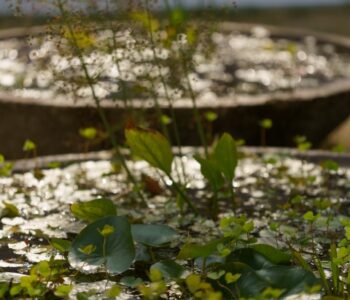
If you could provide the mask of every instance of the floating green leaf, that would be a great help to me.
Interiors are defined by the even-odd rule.
[[[256,244],[251,246],[252,249],[261,254],[270,261],[275,264],[288,264],[291,260],[292,256],[291,255],[276,248],[272,246],[265,244]]]
[[[71,205],[71,211],[75,217],[81,220],[88,222],[92,222],[103,217],[110,216],[116,216],[117,212],[115,205],[110,199],[100,198],[89,201],[85,202],[78,202]]]
[[[132,276],[128,276],[121,278],[122,279],[118,282],[121,284],[131,288],[134,288],[138,286],[143,283],[143,280],[141,278],[137,278]]]
[[[141,243],[148,246],[157,247],[161,246],[170,242],[176,239],[178,235],[176,231],[170,227],[166,225],[148,224],[132,224],[131,229],[133,238],[136,242]]]
[[[204,258],[208,257],[218,251],[218,245],[224,243],[226,239],[217,239],[202,245],[203,244],[186,243],[188,244],[183,245],[177,257],[177,259],[193,259],[201,257]]]
[[[229,255],[222,267],[226,272],[230,272],[233,274],[241,274],[237,282],[228,284],[225,280],[221,279],[221,282],[233,291],[239,291],[240,296],[247,298],[255,297],[262,294],[268,288],[283,290],[282,298],[305,291],[309,288],[319,284],[319,280],[312,273],[301,268],[288,265],[277,265],[275,264],[265,256],[250,247],[236,250]]]
[[[177,263],[173,260],[167,259],[168,260],[163,260],[156,263],[151,266],[151,269],[154,268],[160,271],[166,280],[177,279],[181,278],[186,272],[186,269],[182,266]]]
[[[135,251],[129,223],[125,217],[110,216],[98,220],[86,226],[79,234],[73,242],[69,255],[69,263],[75,268],[81,269],[84,266],[93,271],[97,268],[104,265],[109,273],[118,274],[123,272],[128,269],[134,260],[135,256]],[[98,233],[107,225],[116,229],[111,235],[104,236]],[[80,250],[89,245],[93,245],[95,248],[93,252],[89,254],[84,253]]]
[[[173,156],[170,143],[164,136],[159,133],[155,131],[136,129],[127,129],[125,132],[126,140],[127,144],[135,155],[143,159],[153,166],[163,171],[167,174],[171,174],[171,167],[173,159]]]

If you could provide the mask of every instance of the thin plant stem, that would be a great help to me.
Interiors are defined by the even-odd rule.
[[[195,94],[193,90],[193,89],[189,75],[189,73],[185,58],[184,50],[180,47],[181,54],[183,58],[182,61],[184,71],[188,89],[192,103],[192,107],[193,113],[195,120],[198,133],[202,146],[204,147],[205,155],[207,158],[209,156],[207,143],[204,132],[203,126],[201,121],[199,112],[197,106],[197,102]]]
[[[168,172],[164,170],[166,168],[160,168],[169,178],[172,182],[173,187],[182,198],[189,206],[193,212],[197,215],[199,214],[199,213],[198,209],[194,206],[192,202],[189,198],[187,194],[183,191],[182,187],[177,183],[171,174],[171,170],[170,172]],[[162,164],[159,160],[157,156],[153,154],[153,153],[149,147],[145,144],[146,149],[158,166],[162,166]]]
[[[100,103],[100,99],[97,97],[92,79],[89,72],[81,50],[77,43],[76,37],[75,36],[74,31],[70,22],[66,22],[67,27],[72,38],[72,45],[77,52],[78,57],[80,62],[85,76],[92,94],[93,99],[95,103],[98,113],[107,132],[110,138],[112,145],[116,152],[119,159],[120,159],[121,163],[127,174],[129,179],[131,180],[133,184],[137,185],[137,182],[130,169],[129,168],[116,140],[112,129],[108,121],[104,111]],[[58,0],[58,7],[63,18],[67,19],[65,11],[61,0]],[[145,205],[148,205],[142,193],[138,190],[137,192],[140,198]]]
[[[149,35],[152,48],[153,55],[154,61],[157,67],[162,85],[164,89],[165,97],[168,103],[168,107],[170,112],[176,145],[178,149],[179,155],[181,157],[183,156],[181,143],[178,126],[176,117],[173,106],[171,97],[170,97],[167,84],[163,75],[161,71],[161,65],[157,56],[155,49],[155,45],[154,38],[151,26],[151,15],[149,9],[149,1],[145,0],[146,14],[147,14],[149,31]],[[186,175],[184,163],[181,158],[180,163],[184,180],[186,181]],[[170,7],[169,3],[165,0],[167,11],[169,11]]]

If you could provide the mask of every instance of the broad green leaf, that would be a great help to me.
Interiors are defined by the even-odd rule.
[[[135,261],[143,261],[145,262],[152,261],[151,255],[150,255],[149,251],[148,246],[140,243],[137,243],[135,246],[136,254]]]
[[[197,155],[193,157],[197,160],[201,167],[201,172],[204,177],[208,180],[209,184],[213,186],[216,190],[220,189],[224,184],[224,179],[221,173],[217,164],[213,159],[209,158],[206,159],[201,157]]]
[[[131,288],[134,288],[138,286],[143,283],[143,280],[140,278],[138,278],[130,276],[126,276],[126,277],[121,278],[119,282],[121,284]]]
[[[129,223],[125,217],[110,216],[98,220],[86,226],[79,234],[73,242],[69,255],[69,261],[73,268],[95,271],[99,267],[104,265],[107,271],[113,274],[119,274],[127,270],[135,259],[135,251]],[[112,227],[116,230],[111,234],[105,237],[98,233],[107,225]],[[93,245],[95,248],[93,252],[89,254],[85,254],[80,250],[89,245]]]
[[[216,145],[214,149],[213,156],[220,170],[224,175],[227,180],[231,182],[234,178],[235,170],[237,166],[238,160],[237,148],[234,140],[230,134],[224,133]]]
[[[176,231],[170,227],[166,225],[148,224],[134,224],[131,226],[131,230],[133,238],[136,242],[149,246],[156,247],[162,246],[176,239],[178,235]]]
[[[193,259],[201,257],[204,258],[208,257],[218,251],[218,245],[223,243],[226,239],[217,239],[219,240],[214,240],[202,245],[200,244],[189,243],[182,246],[179,253],[177,257],[177,259]]]
[[[251,246],[252,249],[261,254],[270,261],[275,264],[288,264],[291,260],[291,255],[278,249],[266,244],[256,244]]]
[[[71,242],[68,240],[61,239],[57,238],[53,238],[50,240],[50,244],[57,250],[62,253],[64,253],[68,252],[71,246]]]
[[[75,217],[81,220],[88,222],[92,222],[103,217],[110,216],[115,216],[117,213],[116,206],[111,200],[102,198],[84,202],[78,202],[71,205],[71,211]]]
[[[163,171],[167,174],[171,174],[171,168],[173,157],[171,146],[168,140],[164,136],[159,133],[155,131],[149,131],[138,129],[127,129],[125,132],[126,140],[127,144],[131,149],[134,155],[138,156],[146,161],[151,165]]]
[[[177,263],[173,260],[168,259],[166,260],[160,261],[156,263],[151,266],[151,270],[153,268],[158,269],[166,280],[177,279],[181,278],[186,272],[186,269],[182,266]]]
[[[242,274],[235,284],[229,284],[221,277],[220,282],[233,291],[239,290],[240,297],[251,298],[260,295],[268,288],[283,290],[282,297],[300,293],[314,286],[319,284],[319,279],[316,278],[312,272],[307,271],[302,268],[286,265],[277,265],[267,258],[253,249],[251,248],[244,248],[233,251],[226,259],[226,263],[221,266],[225,271],[234,274]]]

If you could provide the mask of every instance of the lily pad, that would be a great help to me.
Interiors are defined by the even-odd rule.
[[[186,273],[186,269],[184,267],[177,263],[173,260],[168,259],[166,260],[160,261],[156,263],[151,266],[151,270],[153,268],[157,269],[161,272],[165,279],[169,280],[172,279],[176,279],[180,278]]]
[[[177,259],[191,259],[200,258],[198,257],[206,258],[217,252],[218,245],[224,243],[227,239],[225,238],[221,238],[223,239],[219,239],[211,241],[205,244],[201,244],[189,243],[183,245],[177,257]]]
[[[96,271],[97,267],[105,266],[106,270],[111,273],[116,274],[122,273],[128,269],[134,260],[135,256],[135,251],[131,232],[130,225],[125,217],[110,216],[100,219],[86,226],[80,233],[73,242],[69,255],[69,263],[75,268],[87,271]],[[109,231],[110,234],[106,235],[101,234],[106,227],[109,228],[115,228],[113,232]]]
[[[223,266],[224,271],[234,274],[242,274],[236,283],[228,284],[225,281],[221,282],[233,291],[238,289],[241,297],[254,297],[259,295],[268,288],[283,290],[282,298],[283,297],[296,294],[303,292],[309,288],[320,283],[314,274],[302,268],[288,265],[277,265],[254,249],[246,248],[234,251],[227,257],[226,262]]]
[[[137,242],[149,246],[154,247],[158,247],[166,244],[176,239],[178,235],[176,231],[170,227],[165,225],[147,224],[133,224],[131,228],[133,239]]]

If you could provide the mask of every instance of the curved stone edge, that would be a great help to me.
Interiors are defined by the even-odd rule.
[[[332,160],[338,163],[342,167],[350,167],[350,154],[342,153],[336,153],[324,150],[311,150],[304,152],[298,151],[297,149],[289,148],[265,147],[241,147],[240,150],[247,155],[280,155],[305,160],[316,164],[326,160]],[[50,163],[56,162],[60,163],[64,166],[74,163],[89,161],[110,160],[113,156],[113,151],[100,151],[96,152],[57,155],[44,156],[33,159],[24,159],[12,161],[13,165],[13,171],[16,173],[26,172],[38,168],[43,169],[47,168]],[[204,151],[201,147],[196,148],[192,147],[183,147],[182,151],[185,155],[193,153],[196,151]],[[123,154],[128,155],[129,151],[125,150]],[[174,147],[175,154],[177,150]]]

